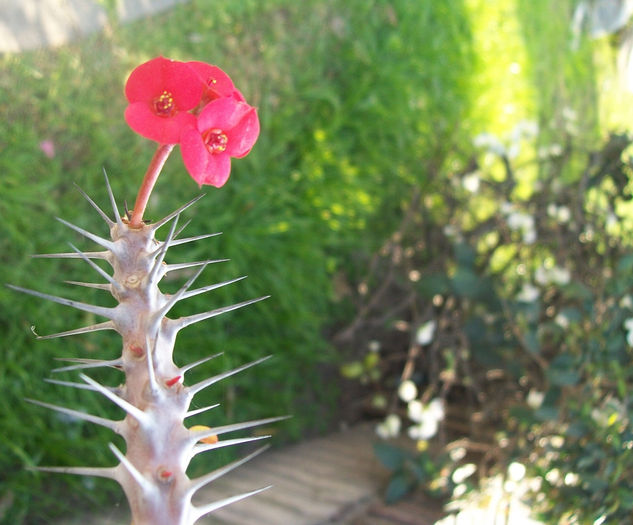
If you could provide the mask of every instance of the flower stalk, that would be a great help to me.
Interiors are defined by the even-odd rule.
[[[175,144],[159,144],[147,169],[137,196],[130,220],[129,224],[130,228],[140,228],[143,221],[143,217],[149,198],[157,180],[166,161],[174,148]]]

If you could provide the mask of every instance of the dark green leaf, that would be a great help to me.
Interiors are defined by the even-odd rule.
[[[406,460],[411,459],[411,454],[399,447],[383,442],[378,442],[374,444],[374,451],[380,462],[386,467],[391,470],[396,470],[401,468]]]
[[[412,485],[403,474],[397,474],[393,476],[388,485],[385,494],[385,499],[387,503],[394,503],[398,501],[408,494],[412,490]]]

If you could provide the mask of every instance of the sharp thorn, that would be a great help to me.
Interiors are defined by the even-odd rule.
[[[197,507],[193,505],[192,513],[194,518],[194,522],[208,514],[209,514],[221,508],[249,497],[260,493],[272,487],[272,485],[260,489],[245,493],[230,497],[211,503]]]
[[[97,289],[109,291],[111,285],[103,283],[91,283],[76,281],[65,280],[64,283],[72,285],[84,287]]]
[[[148,415],[144,412],[127,401],[115,394],[107,388],[102,385],[91,378],[80,372],[79,377],[88,384],[92,386],[100,393],[124,410],[142,424],[147,424],[148,420]]]
[[[60,361],[77,363],[77,364],[54,369],[51,371],[55,373],[61,372],[92,368],[105,367],[110,367],[120,369],[123,363],[122,359],[108,360],[73,358],[55,358]]]
[[[113,251],[114,245],[112,242],[89,232],[88,231],[58,217],[56,219],[63,224],[103,247],[109,250]]]
[[[200,195],[196,197],[176,210],[172,212],[162,219],[156,222],[151,225],[152,229],[155,231],[161,227],[173,218],[179,215],[188,208],[194,204],[204,196],[204,194],[200,194]]]
[[[69,258],[74,259],[83,258],[75,252],[67,252],[65,253],[41,254],[35,254],[30,257],[34,258]],[[108,252],[83,252],[83,256],[90,258],[101,259],[108,260]]]
[[[178,330],[195,323],[244,307],[269,298],[271,296],[262,296],[262,297],[250,300],[202,313],[192,315],[173,320],[177,329]]]
[[[230,261],[230,259],[210,259],[208,260],[191,262],[166,264],[165,274],[169,272],[198,266]]]
[[[202,430],[190,433],[190,438],[192,446],[202,439],[227,433],[247,429],[272,423],[287,419],[291,416],[278,416],[280,417],[275,417],[230,424],[213,428],[206,430]]]
[[[114,196],[105,168],[103,168],[104,179],[105,181],[106,187],[115,218],[116,222],[119,226],[123,225]]]
[[[95,391],[97,391],[97,389],[90,385],[82,383],[78,383],[58,380],[45,378],[44,381],[53,384],[74,388]],[[113,393],[116,389],[109,387],[109,388]]]
[[[64,305],[68,306],[113,320],[113,314],[114,308],[96,306],[52,295],[25,288],[20,287],[8,284],[7,286],[13,290],[28,294]]]
[[[256,436],[244,438],[240,438],[224,440],[220,440],[215,443],[211,444],[197,444],[194,448],[192,452],[192,457],[198,454],[202,453],[219,448],[234,446],[242,444],[269,438],[272,437],[269,435],[265,435],[261,436]]]
[[[110,228],[115,224],[103,211],[93,200],[89,195],[83,191],[81,187],[74,182],[75,187],[81,194],[89,203],[99,214],[109,227]]]
[[[216,404],[188,411],[185,415],[184,417],[185,419],[194,416],[208,411],[218,407],[220,404],[218,403]]]
[[[201,359],[191,363],[183,366],[179,368],[181,375],[192,369],[200,365],[218,357],[224,354],[221,352],[216,354],[215,354]]]
[[[271,356],[269,355],[222,373],[203,380],[187,388],[188,394],[190,398],[202,390],[226,378],[241,372],[249,368],[268,360]]]
[[[87,257],[77,248],[71,243],[69,243],[70,247],[85,261],[95,270],[102,276],[113,286],[120,292],[124,292],[125,291],[124,287],[105,271],[95,263]]]
[[[205,264],[198,269],[194,274],[175,294],[171,295],[167,301],[162,307],[161,309],[157,311],[154,317],[155,321],[159,321],[164,318],[174,305],[182,298],[185,293],[199,276],[203,272],[207,265]]]
[[[188,219],[175,233],[172,242],[172,247],[173,245],[173,240],[177,239],[178,237],[191,222],[191,219]]]
[[[218,233],[205,234],[197,236],[180,239],[175,239],[177,240],[172,241],[172,246],[176,246],[212,237],[217,236],[222,234],[222,232],[216,232]]]
[[[269,446],[264,446],[249,454],[243,458],[232,462],[207,474],[191,480],[187,492],[189,495],[193,495],[196,491],[244,464],[260,454],[269,448]]]
[[[116,469],[111,467],[107,468],[99,467],[46,467],[34,466],[27,468],[28,470],[76,475],[102,477],[112,479],[116,479]]]
[[[25,398],[26,401],[31,403],[63,413],[73,417],[103,426],[112,430],[113,431],[118,433],[119,422],[92,415],[87,413],[52,404],[43,402],[36,400]]]
[[[147,278],[147,283],[156,283],[159,279],[158,275],[163,264],[164,258],[172,240],[179,216],[176,217],[165,240],[159,250],[155,260],[149,274]]]
[[[116,327],[112,321],[109,321],[101,323],[95,324],[89,326],[66,331],[48,335],[42,336],[35,334],[37,339],[43,340],[82,334],[96,331],[105,330],[115,330],[116,332]]]
[[[182,300],[192,297],[199,294],[208,292],[224,286],[232,284],[244,279],[248,276],[243,276],[234,279],[196,289],[194,290],[188,290],[183,293],[181,297]]]
[[[155,486],[148,480],[142,474],[123,454],[114,444],[110,443],[109,448],[138,484],[147,494],[155,490]]]

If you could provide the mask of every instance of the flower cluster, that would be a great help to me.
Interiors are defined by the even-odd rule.
[[[231,167],[231,158],[240,158],[249,153],[259,134],[259,119],[255,108],[247,104],[241,92],[236,88],[228,75],[218,67],[202,62],[183,62],[157,57],[135,68],[130,75],[125,87],[125,94],[129,104],[125,111],[125,120],[135,132],[162,145],[180,145],[183,162],[188,172],[197,183],[221,187],[228,179]]]
[[[407,404],[407,416],[413,423],[407,431],[410,438],[418,442],[419,447],[424,448],[424,443],[438,433],[440,423],[444,418],[445,414],[442,399],[434,398],[428,403],[423,403],[418,397],[418,388],[412,380],[408,379],[400,383],[398,390],[398,396],[400,400]],[[398,436],[403,422],[397,414],[389,414],[384,421],[378,424],[375,430],[379,437],[386,439]]]

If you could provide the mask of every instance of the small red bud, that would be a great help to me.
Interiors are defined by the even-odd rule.
[[[173,476],[173,472],[164,468],[160,468],[158,471],[158,477],[161,482],[166,483],[170,482],[172,480]]]
[[[182,376],[178,375],[166,381],[166,385],[169,387],[171,387],[177,383],[181,380]]]
[[[130,348],[130,350],[135,356],[140,358],[141,357],[144,355],[144,349],[141,347],[135,345],[131,345]]]

